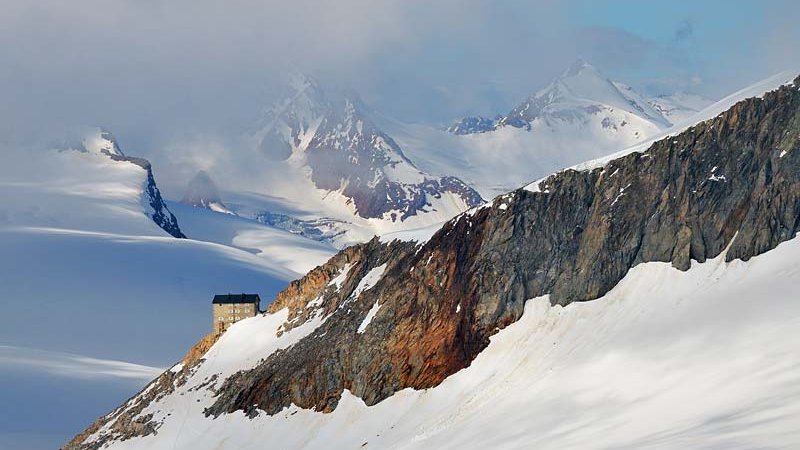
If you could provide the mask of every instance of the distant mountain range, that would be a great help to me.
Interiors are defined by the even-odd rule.
[[[559,122],[574,123],[586,123],[595,122],[604,128],[632,134],[635,139],[651,133],[652,127],[663,129],[709,105],[712,101],[699,95],[682,93],[649,98],[642,95],[628,85],[605,78],[596,67],[582,60],[578,60],[544,88],[538,91],[513,108],[508,114],[489,119],[479,116],[463,118],[447,128],[448,132],[461,135],[491,132],[507,126],[533,131],[548,127],[557,128]],[[639,120],[627,120],[632,116]]]
[[[607,80],[596,68],[580,60],[550,84],[515,107],[510,113],[493,119],[465,118],[445,132],[429,127],[397,123],[366,107],[355,93],[326,92],[314,79],[303,75],[292,78],[286,97],[266,110],[248,140],[253,150],[240,152],[241,167],[225,173],[263,173],[246,189],[223,183],[223,193],[215,192],[212,199],[196,195],[202,186],[212,185],[213,169],[208,169],[188,186],[183,203],[213,209],[224,203],[224,210],[315,239],[328,241],[339,247],[369,239],[372,235],[425,227],[440,223],[488,198],[562,167],[627,147],[670,127],[672,119],[687,115],[705,103],[701,96],[647,99],[628,86]]]
[[[591,64],[578,60],[547,85],[519,103],[508,112],[494,117],[467,117],[442,130],[423,125],[384,120],[383,125],[422,170],[447,173],[456,176],[477,190],[485,198],[490,198],[565,167],[608,154],[642,142],[697,112],[712,102],[699,96],[686,94],[648,98],[626,84],[610,80]]]

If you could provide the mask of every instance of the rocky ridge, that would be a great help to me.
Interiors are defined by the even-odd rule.
[[[281,333],[300,326],[317,317],[325,318],[319,326],[292,346],[265,356],[262,361],[223,380],[190,380],[202,360],[183,366],[170,385],[191,381],[199,386],[213,385],[214,401],[204,412],[211,417],[243,410],[247,415],[274,414],[291,404],[320,411],[332,411],[346,388],[370,406],[405,388],[428,389],[467,365],[488,345],[489,337],[521,317],[525,300],[549,293],[553,305],[596,299],[611,289],[636,264],[652,261],[671,262],[677,270],[688,270],[691,260],[701,262],[725,252],[726,260],[748,259],[794,237],[800,227],[800,76],[794,82],[758,98],[743,100],[721,115],[652,145],[646,152],[627,154],[601,167],[585,171],[567,170],[551,176],[537,184],[503,195],[448,222],[426,242],[373,240],[344,250],[280,293],[268,312],[289,311]],[[77,437],[66,448],[97,448],[110,440],[157,433],[159,420],[148,407],[172,390],[156,381],[130,402],[143,407],[122,407],[94,424],[95,438]]]
[[[115,161],[129,162],[138,166],[145,170],[147,175],[142,200],[146,214],[161,228],[173,237],[180,238],[186,238],[179,226],[177,220],[166,204],[156,184],[151,164],[147,159],[125,155],[120,148],[115,138],[109,131],[97,130],[84,139],[80,150],[100,153]]]

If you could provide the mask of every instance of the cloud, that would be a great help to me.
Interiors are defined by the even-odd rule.
[[[33,371],[63,377],[81,379],[96,379],[100,378],[146,380],[150,380],[162,373],[164,369],[119,361],[93,358],[74,354],[11,346],[0,346],[0,371],[4,372],[17,371]]]
[[[370,58],[380,49],[413,47],[418,44],[414,18],[409,16],[413,8],[403,1],[346,0],[341,2],[232,0],[225,2],[205,0],[87,0],[79,2],[52,0],[13,1],[1,1],[0,41],[12,44],[0,46],[0,57],[5,63],[0,75],[5,106],[0,106],[2,115],[28,127],[55,124],[66,126],[96,124],[116,128],[137,125],[155,129],[162,125],[204,128],[217,123],[223,126],[242,120],[239,111],[255,109],[279,76],[290,68],[313,72],[324,71],[341,78],[367,66]]]
[[[538,89],[580,55],[610,76],[640,87],[655,79],[701,77],[707,81],[696,88],[727,91],[766,76],[795,54],[797,14],[790,1],[762,7],[775,13],[760,21],[755,16],[744,26],[721,26],[731,21],[709,13],[713,6],[693,6],[691,20],[680,21],[660,39],[643,32],[641,24],[660,25],[665,21],[687,16],[688,6],[675,5],[676,13],[666,20],[648,8],[610,10],[585,0],[547,1],[510,0],[501,4],[480,0],[382,0],[342,0],[335,2],[305,0],[85,0],[70,3],[59,0],[0,0],[0,57],[0,141],[24,142],[87,125],[104,126],[118,136],[129,153],[152,158],[156,164],[173,150],[186,160],[184,148],[207,140],[215,153],[220,143],[230,143],[254,125],[262,108],[276,100],[283,75],[289,71],[308,72],[326,82],[358,90],[366,102],[382,113],[408,121],[443,124],[465,114],[491,115],[509,110],[513,104]],[[753,48],[733,51],[743,41]],[[174,175],[184,178],[192,169]]]

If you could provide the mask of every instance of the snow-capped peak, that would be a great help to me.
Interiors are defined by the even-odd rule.
[[[330,192],[343,199],[343,205],[337,206],[365,219],[378,219],[390,222],[401,222],[420,213],[436,212],[441,215],[451,216],[483,201],[480,195],[461,181],[452,177],[431,176],[418,170],[403,153],[399,145],[372,120],[369,108],[362,103],[358,95],[350,92],[336,93],[330,98],[310,76],[295,76],[291,84],[293,93],[266,113],[263,125],[255,135],[255,144],[261,153],[274,161],[288,161],[287,171],[300,170],[302,181],[312,183],[314,188],[322,190],[325,198]]]
[[[100,128],[97,128],[88,133],[84,138],[82,142],[83,149],[89,152],[105,154],[111,156],[124,156],[123,152],[120,149],[114,137],[111,133]]]
[[[272,160],[287,160],[295,150],[306,146],[322,120],[332,112],[332,106],[319,86],[314,79],[306,75],[294,75],[289,83],[291,93],[266,111],[254,136],[257,146],[261,151],[263,155]]]
[[[670,126],[671,122],[643,96],[627,85],[612,81],[603,75],[596,67],[582,59],[578,59],[545,87],[539,90],[512,109],[508,114],[493,121],[480,117],[466,118],[449,127],[448,131],[455,134],[483,133],[507,126],[531,130],[534,121],[540,120],[551,124],[555,122],[585,122],[589,116],[612,114],[620,117],[609,118],[603,126],[608,129],[612,121],[617,128],[629,123],[622,115],[633,114],[659,130]],[[645,130],[638,130],[640,135]]]
[[[579,57],[573,62],[571,66],[564,70],[560,78],[566,78],[580,74],[582,72],[591,72],[595,73],[600,77],[600,73],[598,69],[586,61],[582,58]]]
[[[629,86],[609,80],[594,66],[583,60],[579,59],[546,87],[535,94],[512,111],[510,117],[518,117],[529,123],[541,114],[547,106],[560,104],[559,109],[573,109],[579,107],[590,107],[594,105],[604,105],[637,114],[663,127],[670,126],[669,122],[645,100],[643,96]]]

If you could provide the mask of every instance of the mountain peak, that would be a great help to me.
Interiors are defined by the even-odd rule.
[[[122,157],[124,155],[119,146],[114,136],[110,132],[101,128],[97,128],[86,134],[82,142],[83,150],[93,153],[98,153]]]
[[[217,186],[206,171],[200,170],[191,180],[188,185],[184,196],[181,202],[190,206],[209,209],[218,212],[222,212],[232,214],[224,204],[219,193]]]
[[[583,73],[587,73],[604,78],[598,69],[594,66],[582,58],[578,58],[563,72],[559,78],[566,78],[575,76]]]
[[[403,153],[399,145],[375,123],[371,120],[372,112],[353,91],[335,91],[329,98],[313,79],[305,75],[298,75],[293,81],[294,94],[268,111],[262,126],[254,135],[255,142],[262,154],[274,161],[285,161],[296,154],[295,162],[307,169],[303,176],[308,177],[317,189],[338,193],[347,198],[345,207],[364,219],[384,219],[388,222],[401,222],[418,214],[436,211],[440,215],[459,212],[483,202],[478,193],[456,178],[433,176],[422,173]]]
[[[300,72],[296,72],[289,75],[288,85],[291,89],[298,93],[303,92],[307,90],[320,90],[319,85],[315,78],[310,75],[306,73]]]

